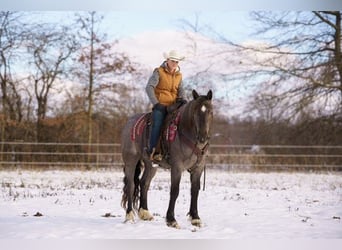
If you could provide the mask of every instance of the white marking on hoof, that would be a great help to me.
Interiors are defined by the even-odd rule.
[[[179,224],[175,221],[171,222],[167,222],[167,226],[178,229],[180,229],[180,228]]]
[[[202,225],[201,220],[199,219],[191,219],[191,224],[194,226],[201,227]]]
[[[134,213],[135,212],[131,211],[130,212],[126,214],[126,217],[124,223],[130,222],[133,223],[136,221],[134,219],[135,215],[134,217]]]
[[[138,214],[139,218],[142,220],[149,220],[149,221],[154,219],[153,217],[148,210],[147,210],[140,208]]]

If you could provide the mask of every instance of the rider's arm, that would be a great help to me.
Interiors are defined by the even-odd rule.
[[[159,82],[159,74],[158,69],[155,69],[153,73],[149,79],[145,89],[150,101],[153,105],[157,104],[159,102],[155,95],[155,94],[154,90],[157,85]]]

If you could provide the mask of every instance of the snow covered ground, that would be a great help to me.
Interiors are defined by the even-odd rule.
[[[244,173],[222,171],[207,169],[206,190],[200,191],[199,202],[199,211],[203,224],[201,228],[192,227],[186,215],[189,207],[190,193],[189,174],[184,172],[175,211],[181,229],[170,228],[165,225],[165,217],[169,196],[169,171],[159,170],[151,185],[149,196],[149,208],[154,217],[154,221],[142,221],[137,219],[135,223],[124,223],[125,212],[120,205],[123,182],[122,184],[123,172],[118,170],[70,171],[55,170],[41,171],[18,170],[0,171],[0,239],[146,239],[342,239],[342,173]]]

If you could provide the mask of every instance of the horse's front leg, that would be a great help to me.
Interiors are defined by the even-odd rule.
[[[171,170],[171,184],[170,197],[169,204],[166,217],[166,222],[169,227],[180,228],[175,218],[174,212],[175,208],[175,203],[178,197],[179,193],[179,188],[181,177],[181,171],[172,167]]]
[[[200,187],[200,180],[202,172],[201,168],[199,167],[193,171],[190,176],[191,184],[191,199],[189,215],[190,216],[191,224],[195,226],[201,227],[201,222],[200,218],[198,214],[198,198]]]
[[[155,175],[157,170],[157,169],[150,166],[146,161],[145,164],[145,169],[142,177],[140,183],[140,204],[138,214],[140,219],[145,220],[153,220],[153,217],[148,210],[148,192],[150,185],[151,181]]]

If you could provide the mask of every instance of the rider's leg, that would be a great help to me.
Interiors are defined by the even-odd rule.
[[[166,110],[160,110],[154,109],[152,112],[152,126],[148,152],[151,157],[153,157],[154,152],[156,148],[159,138],[161,130],[166,114]]]

